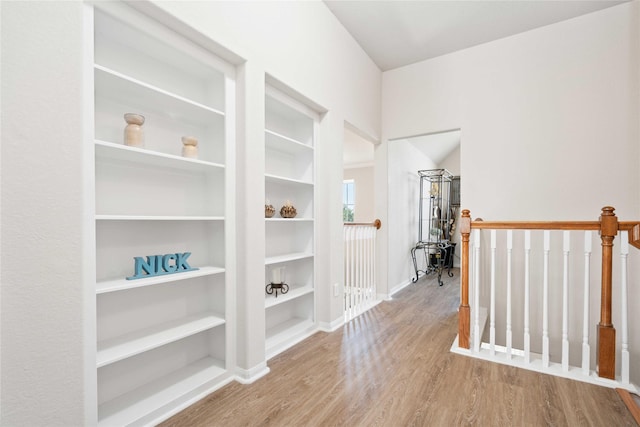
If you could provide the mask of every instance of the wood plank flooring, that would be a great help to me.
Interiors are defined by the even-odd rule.
[[[202,426],[453,426],[463,425],[497,426],[637,426],[615,390],[474,359],[450,353],[449,349],[456,335],[459,279],[445,277],[445,286],[439,287],[434,277],[427,276],[396,294],[393,300],[383,302],[334,333],[318,333],[269,361],[271,373],[250,385],[229,384],[164,422],[163,427]]]

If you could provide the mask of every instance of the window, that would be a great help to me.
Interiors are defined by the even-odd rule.
[[[354,222],[355,202],[355,183],[352,179],[350,180],[343,180],[343,222]]]

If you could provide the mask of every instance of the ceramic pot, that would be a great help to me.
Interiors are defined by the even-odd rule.
[[[195,137],[187,136],[182,136],[182,143],[183,144],[182,151],[182,157],[197,159],[198,157],[198,146],[197,148],[198,141]]]
[[[124,144],[128,146],[143,148],[144,146],[144,131],[142,127],[145,121],[145,117],[139,114],[131,113],[124,114],[124,118],[127,123],[124,132]]]

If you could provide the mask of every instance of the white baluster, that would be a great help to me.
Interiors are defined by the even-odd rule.
[[[479,320],[479,299],[480,293],[479,291],[480,283],[480,230],[476,228],[473,232],[474,236],[474,296],[475,294],[474,303],[474,338],[473,336],[474,351],[479,353],[480,349],[481,338]]]
[[[355,309],[356,307],[355,315],[358,316],[361,312],[361,290],[363,277],[362,275],[363,269],[362,238],[362,231],[361,226],[356,226],[356,271],[355,296]]]
[[[355,245],[355,229],[350,227],[350,243],[351,249],[350,253],[351,263],[350,275],[349,298],[349,311],[350,319],[353,319],[354,315],[354,306],[355,302],[354,297],[355,275],[356,269],[355,262],[356,264]]]
[[[344,257],[344,273],[343,277],[344,283],[343,308],[345,317],[345,321],[348,320],[348,310],[347,295],[349,283],[349,270],[350,266],[349,253],[348,230],[348,226],[343,226]]]
[[[524,244],[525,253],[524,284],[524,354],[526,364],[530,363],[530,263],[531,241],[531,231],[526,229],[524,235],[525,239]]]
[[[507,234],[507,297],[506,342],[507,359],[512,359],[512,276],[512,259],[513,237],[513,231],[508,229]]]
[[[548,298],[549,276],[549,263],[550,241],[550,230],[544,230],[544,240],[543,273],[543,323],[542,340],[543,352],[542,357],[543,363],[543,367],[548,368],[549,366],[549,348],[548,315]]]
[[[495,276],[496,264],[496,240],[497,230],[491,230],[490,237],[491,258],[490,295],[490,354],[495,357],[495,296],[496,280]]]
[[[358,267],[358,274],[357,295],[357,301],[356,305],[358,314],[362,313],[362,290],[364,282],[364,253],[363,238],[362,234],[363,234],[362,226],[358,226],[357,229],[358,253],[358,259],[357,257]]]
[[[563,267],[563,287],[562,330],[562,367],[563,371],[568,372],[569,368],[569,351],[568,328],[568,310],[569,305],[568,302],[569,272],[570,237],[570,231],[566,230],[563,233],[563,260],[564,258]]]
[[[370,280],[370,276],[369,272],[370,266],[370,258],[369,243],[370,245],[369,228],[368,226],[363,229],[363,244],[364,250],[363,259],[364,269],[363,294],[362,298],[363,302],[363,309],[367,308],[368,300],[368,296]]]
[[[621,379],[623,384],[629,384],[629,357],[630,357],[628,345],[628,282],[627,259],[629,252],[628,233],[623,231],[620,235],[621,244]]]
[[[582,356],[582,371],[583,375],[588,376],[590,372],[590,356],[589,333],[590,322],[589,317],[590,295],[590,257],[592,249],[592,231],[585,231],[584,240],[584,282],[583,291],[584,295],[583,302],[583,323]]]
[[[371,276],[370,295],[370,299],[373,304],[376,298],[376,242],[377,229],[374,227],[372,227],[371,232]]]

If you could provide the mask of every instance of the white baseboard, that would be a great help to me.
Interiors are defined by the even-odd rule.
[[[413,283],[411,279],[407,279],[409,280],[400,283],[396,285],[390,290],[389,295],[386,299],[387,300],[391,299],[393,295]]]
[[[331,322],[319,322],[319,330],[328,333],[333,332],[337,330],[344,325],[344,316],[342,316],[336,319],[335,319]]]
[[[242,384],[248,384],[252,383],[270,372],[270,370],[265,362],[264,362],[248,370],[240,368],[236,368],[235,373],[235,380]]]

